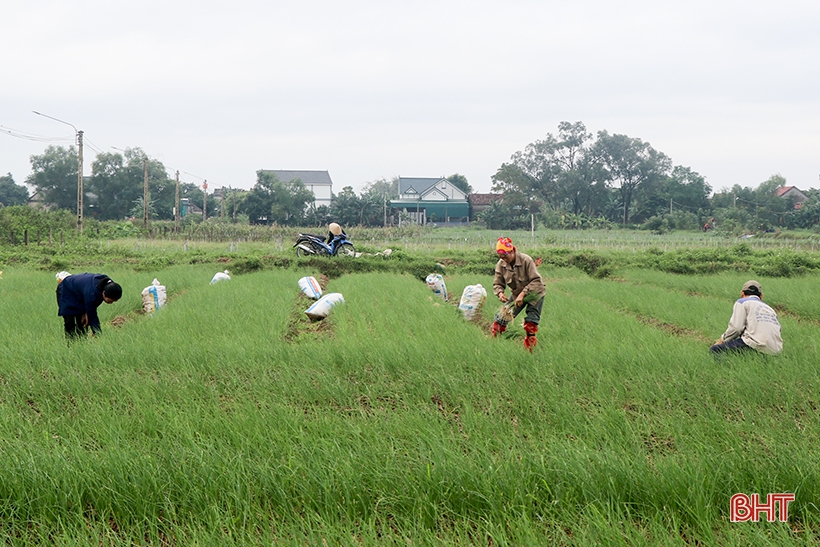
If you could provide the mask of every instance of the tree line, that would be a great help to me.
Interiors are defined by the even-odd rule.
[[[529,228],[532,221],[550,228],[578,229],[622,226],[639,227],[661,232],[677,229],[697,229],[719,227],[735,231],[762,230],[778,227],[805,228],[820,224],[820,196],[816,190],[807,190],[808,200],[796,207],[793,198],[779,198],[775,192],[787,182],[777,174],[754,188],[736,186],[715,193],[702,175],[688,167],[673,164],[671,158],[640,139],[603,130],[594,135],[580,122],[561,122],[555,135],[550,133],[513,154],[492,176],[492,190],[500,197],[476,219],[493,229]],[[368,182],[358,195],[350,185],[332,196],[331,207],[313,207],[314,195],[300,180],[280,181],[273,172],[259,171],[255,185],[249,191],[224,187],[207,196],[199,184],[179,182],[180,198],[206,212],[204,216],[238,222],[292,226],[324,225],[333,220],[346,225],[383,226],[394,218],[388,203],[398,197],[398,177]],[[85,181],[84,216],[101,220],[143,219],[144,172],[147,164],[149,192],[148,210],[150,219],[173,220],[177,185],[161,162],[146,155],[140,148],[127,148],[123,152],[99,153],[93,162],[91,174]],[[25,182],[41,195],[43,204],[52,208],[76,210],[78,155],[76,147],[49,146],[41,155],[31,156],[32,171]],[[16,184],[10,174],[0,177],[0,203],[8,205],[24,204],[29,197],[28,187]],[[446,178],[467,193],[473,191],[465,176],[456,173]]]
[[[820,224],[820,196],[816,190],[807,190],[808,200],[795,209],[794,199],[777,197],[776,190],[786,185],[785,178],[775,174],[756,188],[735,186],[714,193],[704,177],[689,167],[674,165],[669,157],[640,139],[601,130],[595,136],[581,123],[561,122],[556,135],[550,134],[513,154],[510,161],[503,164],[492,177],[493,191],[503,194],[503,199],[494,203],[484,214],[484,221],[491,227],[529,227],[534,216],[540,224],[557,228],[605,227],[618,225],[645,228],[661,232],[676,229],[698,229],[720,227],[735,231],[772,229],[776,227],[804,228]]]

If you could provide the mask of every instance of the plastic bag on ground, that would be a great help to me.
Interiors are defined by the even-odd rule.
[[[145,313],[150,314],[164,307],[167,299],[166,287],[163,285],[155,278],[150,286],[142,290],[143,306]]]
[[[326,318],[330,312],[331,308],[339,304],[344,303],[344,299],[341,293],[327,293],[308,308],[304,313],[312,320],[318,320]]]
[[[465,287],[459,304],[459,308],[462,312],[465,319],[472,320],[475,316],[480,306],[486,298],[487,292],[480,283],[475,285],[469,285]]]
[[[426,283],[433,293],[441,297],[444,301],[448,301],[448,296],[446,287],[445,283],[441,274],[436,274],[430,273],[426,279]]]
[[[210,283],[213,284],[219,281],[226,280],[230,280],[229,272],[230,271],[226,270],[223,272],[217,272],[213,277]]]
[[[58,282],[58,283],[62,282],[65,278],[71,275],[73,275],[66,271],[62,271],[58,273],[55,276]]]
[[[312,276],[307,276],[299,279],[298,284],[302,293],[303,293],[310,298],[319,299],[322,295],[322,290],[319,284],[316,279]]]

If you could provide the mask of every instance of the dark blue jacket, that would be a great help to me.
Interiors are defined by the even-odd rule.
[[[97,313],[97,308],[103,301],[102,287],[109,278],[107,275],[101,274],[84,273],[67,276],[57,287],[58,316],[67,316],[87,314],[88,324],[94,332],[101,332],[100,322]]]

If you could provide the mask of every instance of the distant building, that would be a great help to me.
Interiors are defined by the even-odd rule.
[[[298,178],[304,184],[306,188],[314,193],[315,198],[314,207],[326,206],[330,208],[332,196],[332,181],[328,171],[304,170],[263,170],[264,173],[273,173],[281,182],[290,182]]]
[[[467,195],[463,191],[443,177],[435,178],[421,178],[399,177],[399,198],[390,202],[391,208],[401,216],[406,215],[413,223],[424,224],[431,222],[439,224],[456,224],[469,223],[470,211]]]
[[[808,199],[808,196],[801,191],[795,186],[785,186],[783,187],[779,187],[776,191],[776,195],[782,198],[786,198],[790,197],[793,198],[794,204],[795,209],[800,209],[802,207],[802,203]]]
[[[481,193],[473,193],[468,195],[468,200],[470,208],[470,220],[476,220],[479,213],[491,207],[492,203],[499,202],[503,199],[503,194]]]
[[[27,206],[37,210],[43,211],[51,208],[44,203],[44,197],[42,192],[38,190],[33,193],[27,200]]]
[[[180,198],[180,217],[182,218],[190,214],[202,216],[203,214],[203,209],[192,203],[191,203],[189,198]]]

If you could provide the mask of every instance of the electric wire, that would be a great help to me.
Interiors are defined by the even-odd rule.
[[[66,137],[43,136],[14,129],[6,126],[0,125],[0,131],[13,137],[39,142],[76,142],[76,136]]]

